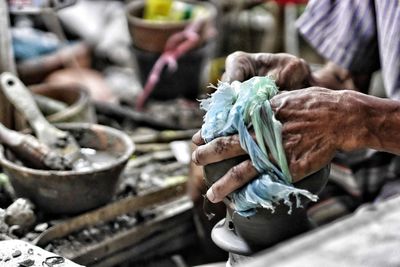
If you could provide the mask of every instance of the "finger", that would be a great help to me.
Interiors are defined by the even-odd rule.
[[[221,137],[217,138],[213,140],[209,143],[198,147],[192,154],[192,161],[197,165],[206,165],[211,163],[218,162],[223,160],[246,154],[240,145],[239,136],[237,135],[231,135],[233,136]]]
[[[232,79],[231,75],[230,75],[226,72],[224,72],[221,78],[221,81],[224,82],[231,83],[232,81]]]
[[[292,162],[289,167],[292,174],[293,181],[296,182],[305,178],[314,173],[318,171],[327,165],[328,165],[334,156],[335,152],[334,150],[327,149],[327,150],[316,153],[310,156],[306,156]]]
[[[292,162],[289,167],[292,177],[292,179],[293,183],[297,182],[303,179],[306,175],[305,168],[308,168],[308,166],[305,166],[307,163],[303,161],[297,160],[299,161]]]
[[[286,97],[291,94],[287,92],[290,92],[288,91],[280,91],[279,93],[272,97],[269,101],[271,105],[271,107],[274,112],[281,106],[282,106],[285,98]]]
[[[244,70],[240,67],[233,68],[229,66],[227,66],[225,71],[222,76],[221,79],[222,82],[232,83],[234,81],[244,81],[245,79]]]
[[[241,187],[246,184],[259,174],[258,173],[252,164],[250,160],[246,160],[232,168],[222,177],[210,187],[206,194],[207,197],[211,202],[216,203],[221,201],[230,193]]]
[[[200,130],[194,134],[192,138],[192,142],[196,145],[199,146],[205,144],[205,143],[202,137],[201,136],[201,132]]]
[[[225,65],[225,72],[222,77],[222,81],[230,83],[234,81],[244,81],[250,74],[255,72],[252,65],[251,54],[244,52],[238,51],[231,54],[226,58]]]

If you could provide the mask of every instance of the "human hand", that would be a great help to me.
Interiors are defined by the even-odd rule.
[[[197,166],[202,166],[247,154],[240,146],[239,136],[235,135],[217,138],[206,144],[204,142],[199,131],[192,138],[193,143],[198,146],[192,154],[192,160]],[[207,198],[212,202],[216,203],[222,200],[225,196],[239,188],[253,179],[257,174],[256,170],[249,159],[248,159],[233,167],[223,176],[216,182],[212,186],[206,193]]]
[[[296,182],[309,175],[319,170],[329,163],[336,150],[352,150],[359,147],[362,133],[359,128],[361,117],[357,111],[357,106],[351,103],[348,91],[337,91],[316,87],[280,93],[270,100],[273,109],[276,117],[282,124],[282,140],[293,181]],[[240,146],[238,135],[217,138],[207,144],[203,142],[199,132],[193,138],[193,142],[199,146],[193,153],[192,158],[195,164],[203,166],[212,163],[239,156],[247,153]],[[257,172],[249,159],[232,168],[207,191],[207,196],[211,202],[219,202],[227,195],[250,181],[257,176]]]
[[[282,123],[282,141],[290,171],[295,182],[319,170],[329,163],[337,150],[350,151],[359,148],[363,139],[362,134],[362,117],[355,102],[348,90],[336,91],[319,87],[312,87],[304,89],[283,92],[273,97],[270,102],[276,118]]]
[[[270,76],[274,78],[277,85],[281,90],[291,90],[303,88],[310,86],[312,79],[311,71],[308,65],[304,60],[291,55],[282,53],[278,54],[264,53],[257,53],[235,52],[227,57],[225,64],[225,72],[222,77],[222,81],[231,82],[236,80],[243,81],[256,76]]]

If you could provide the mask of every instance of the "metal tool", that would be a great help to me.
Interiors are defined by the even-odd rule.
[[[70,133],[58,129],[47,121],[36,104],[31,93],[19,79],[13,74],[6,72],[0,75],[0,83],[4,94],[19,112],[26,118],[40,141],[47,145],[65,158],[67,162],[73,162],[82,157],[80,151],[80,147],[77,142]]]

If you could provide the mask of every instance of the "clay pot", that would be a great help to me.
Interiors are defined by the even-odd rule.
[[[175,33],[182,31],[192,20],[175,21],[169,22],[170,21],[156,22],[143,19],[144,8],[145,4],[145,0],[136,0],[138,1],[133,1],[127,5],[127,17],[129,30],[134,46],[144,51],[156,53],[162,52],[169,37]],[[195,1],[183,1],[186,2],[204,7],[207,11],[207,22],[203,26],[200,33],[203,38],[207,40],[208,30],[214,25],[217,12],[216,7],[210,3]]]
[[[297,208],[293,207],[291,214],[288,214],[289,207],[281,202],[276,208],[274,213],[267,209],[258,208],[256,214],[250,217],[244,217],[234,212],[231,208],[227,207],[227,217],[216,225],[213,230],[212,237],[214,242],[223,249],[236,254],[243,255],[250,255],[258,251],[269,247],[313,228],[312,224],[309,220],[305,208]],[[319,194],[327,183],[329,172],[329,165],[319,171],[309,176],[294,184],[295,187],[307,190],[314,194]],[[237,157],[205,166],[204,171],[206,182],[210,185],[216,181],[231,168],[248,157]],[[303,207],[306,207],[309,200],[302,196],[301,201]],[[292,202],[295,203],[294,197]]]

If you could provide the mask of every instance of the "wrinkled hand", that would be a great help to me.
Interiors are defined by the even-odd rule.
[[[236,80],[240,81],[244,81],[255,76],[270,76],[274,78],[277,85],[281,90],[291,90],[303,88],[310,86],[312,78],[311,72],[309,66],[304,60],[288,54],[280,53],[282,54],[258,53],[235,52],[227,57],[225,64],[225,72],[222,77],[222,80],[228,82],[232,82]]]
[[[290,170],[294,181],[298,180],[317,171],[329,163],[337,150],[349,151],[357,148],[362,130],[357,127],[361,124],[362,118],[347,91],[336,91],[319,87],[312,87],[299,90],[283,92],[277,95],[270,100],[271,105],[276,117],[282,124],[282,140]]]
[[[192,140],[198,147],[192,154],[192,161],[197,165],[201,166],[231,158],[247,154],[241,147],[238,135],[234,135],[230,136],[217,138],[206,144],[204,142],[199,131],[193,136]],[[222,177],[215,183],[212,186],[206,193],[208,199],[212,202],[216,203],[222,200],[226,196],[250,181],[257,175],[257,172],[249,159],[248,159],[233,167]]]
[[[355,150],[360,137],[357,133],[360,117],[355,106],[348,101],[347,91],[337,91],[316,87],[284,92],[273,97],[270,101],[276,117],[282,124],[282,140],[291,173],[295,182],[319,170],[330,162],[336,150]],[[193,142],[199,146],[193,153],[192,158],[196,165],[205,165],[241,155],[246,154],[240,146],[238,135],[217,138],[205,145],[199,132],[193,138]],[[248,159],[231,169],[207,191],[207,196],[211,202],[219,202],[227,195],[253,179],[258,173]]]

